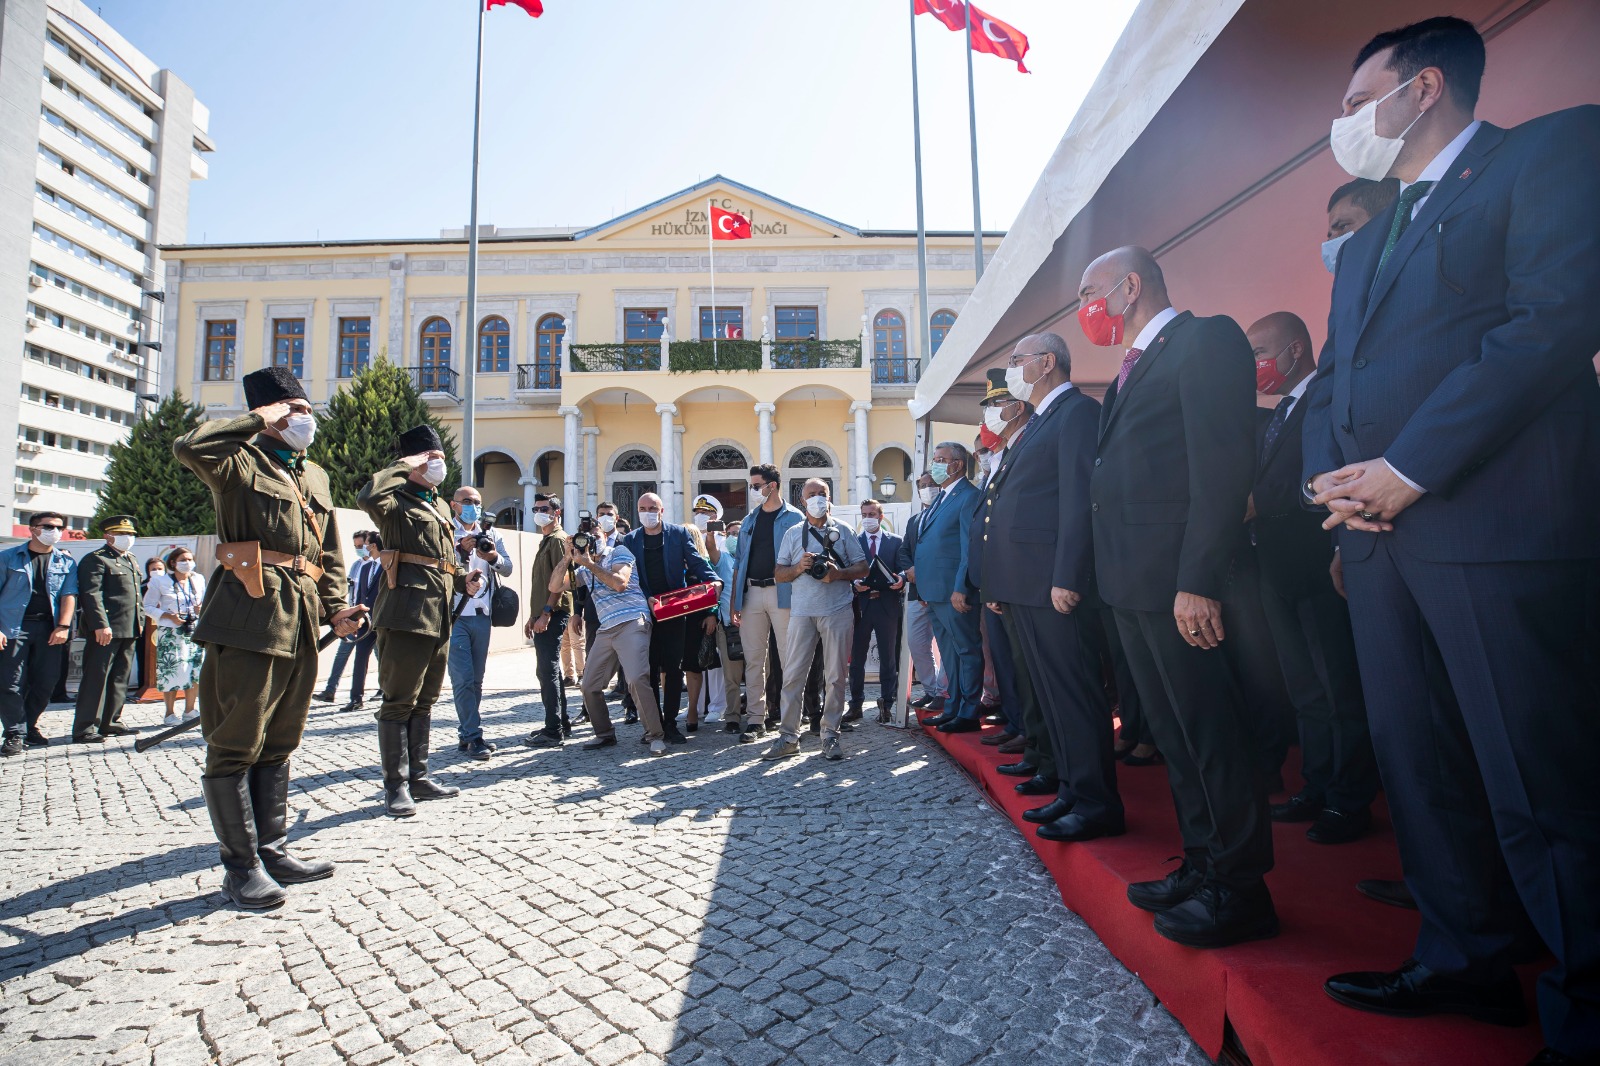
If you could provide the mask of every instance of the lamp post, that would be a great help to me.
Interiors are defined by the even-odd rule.
[[[885,476],[878,486],[881,497],[886,501],[891,501],[897,492],[898,486],[897,482],[890,476]]]

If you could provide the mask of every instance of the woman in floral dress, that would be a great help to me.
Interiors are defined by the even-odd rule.
[[[152,574],[143,603],[148,616],[156,621],[156,686],[166,702],[165,724],[173,725],[194,715],[200,670],[204,656],[203,648],[193,640],[193,629],[205,592],[205,580],[195,569],[194,555],[188,549],[180,547],[167,554],[165,574]],[[176,697],[184,695],[185,706],[182,720],[176,713]]]

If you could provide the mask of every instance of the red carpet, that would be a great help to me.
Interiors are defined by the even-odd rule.
[[[1418,1066],[1433,1063],[1467,1066],[1522,1066],[1544,1045],[1537,1023],[1512,1030],[1457,1018],[1398,1019],[1355,1011],[1330,1000],[1320,988],[1325,977],[1344,970],[1393,968],[1409,956],[1419,924],[1416,913],[1371,902],[1354,889],[1358,879],[1399,877],[1400,866],[1386,810],[1378,806],[1375,832],[1356,844],[1321,847],[1304,839],[1305,825],[1275,825],[1276,868],[1268,877],[1283,931],[1276,939],[1211,952],[1185,948],[1155,934],[1150,915],[1131,906],[1124,895],[1128,882],[1162,877],[1173,868],[1164,861],[1181,850],[1164,767],[1117,768],[1129,832],[1120,838],[1067,845],[1040,840],[1020,813],[1047,801],[1015,795],[1015,780],[994,771],[1006,758],[978,742],[984,733],[946,734],[928,731],[1010,817],[1056,879],[1066,906],[1081,916],[1122,963],[1139,976],[1209,1055],[1216,1059],[1223,1046],[1225,1025],[1230,1023],[1253,1066]],[[1533,979],[1547,962],[1523,968],[1531,1008]]]

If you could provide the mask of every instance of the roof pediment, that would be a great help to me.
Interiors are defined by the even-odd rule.
[[[580,233],[574,238],[639,245],[657,244],[704,248],[709,232],[709,206],[740,212],[751,220],[753,237],[745,248],[765,244],[804,243],[860,236],[857,229],[804,209],[719,175]]]

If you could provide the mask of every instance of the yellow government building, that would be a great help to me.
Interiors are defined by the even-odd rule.
[[[429,404],[460,441],[466,353],[475,361],[475,481],[502,524],[522,529],[535,491],[561,494],[570,526],[578,510],[610,499],[629,517],[640,494],[660,492],[680,521],[697,492],[719,496],[731,517],[743,514],[748,467],[760,461],[778,464],[792,499],[809,476],[827,479],[841,503],[892,493],[897,502],[909,502],[913,421],[905,407],[918,377],[924,320],[935,349],[959,314],[974,282],[972,234],[929,234],[927,315],[919,300],[914,232],[859,230],[719,176],[589,229],[480,229],[477,323],[466,323],[466,234],[462,229],[427,239],[176,246],[167,248],[161,380],[218,417],[243,410],[242,375],[269,364],[290,366],[318,404],[379,355],[405,367]],[[707,236],[708,202],[751,218],[753,238],[715,243],[716,287],[713,304]],[[992,233],[984,245],[989,256],[1002,235]]]

